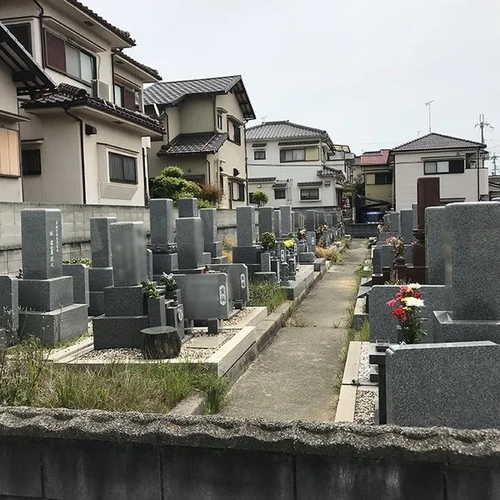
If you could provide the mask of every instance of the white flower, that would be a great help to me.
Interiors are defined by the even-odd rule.
[[[412,307],[424,307],[424,302],[422,299],[418,299],[413,297],[409,297],[405,299],[405,306]]]
[[[418,283],[411,283],[405,286],[409,287],[407,288],[414,289],[418,289],[422,286]]]

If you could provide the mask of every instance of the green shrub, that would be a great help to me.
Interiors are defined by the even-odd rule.
[[[276,244],[276,238],[274,234],[270,232],[264,232],[261,236],[261,243],[264,250],[266,251],[274,249],[274,248]]]
[[[272,313],[278,306],[287,300],[287,290],[278,286],[276,283],[267,280],[261,281],[251,280],[249,284],[249,293],[250,299],[248,305],[252,307],[267,307],[268,313]]]
[[[259,207],[267,204],[269,200],[269,196],[265,193],[262,191],[257,191],[253,193],[253,200]]]
[[[171,166],[163,169],[162,173],[152,180],[152,198],[170,198],[177,204],[178,199],[186,197],[189,198],[198,197],[202,191],[201,187],[197,184],[184,178],[184,172],[178,167],[172,167]]]
[[[89,258],[75,258],[69,260],[63,261],[63,264],[82,264],[90,267],[91,265],[92,267],[92,260]]]

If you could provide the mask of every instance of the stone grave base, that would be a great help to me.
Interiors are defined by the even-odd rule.
[[[315,260],[315,256],[314,252],[300,252],[298,253],[299,263],[302,264],[313,264]]]
[[[21,337],[35,336],[41,340],[44,345],[49,346],[54,346],[60,343],[72,340],[80,336],[88,330],[87,304],[75,304],[69,306],[63,307],[53,311],[46,312],[21,310],[19,313],[19,329]]]
[[[300,295],[314,283],[315,275],[313,266],[301,266],[297,271],[296,277],[295,281],[289,280],[287,285],[281,287],[287,290],[287,300],[293,300],[297,299]]]
[[[89,316],[99,316],[103,314],[105,309],[104,302],[104,291],[89,291],[89,297],[90,303],[88,312]]]
[[[489,340],[500,344],[500,321],[474,320],[456,320],[452,319],[447,311],[435,311],[433,317],[431,317],[432,323],[432,342],[437,343],[462,342],[481,341],[485,341]]]
[[[229,260],[227,256],[219,256],[217,257],[212,257],[211,262],[211,264],[229,264]]]
[[[94,348],[97,349],[132,348],[140,348],[142,341],[140,330],[150,327],[148,316],[117,316],[111,317],[101,316],[93,318]]]

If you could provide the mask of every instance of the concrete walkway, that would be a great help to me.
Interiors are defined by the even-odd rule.
[[[286,326],[279,331],[272,344],[264,350],[230,391],[227,406],[221,411],[222,415],[240,417],[258,417],[282,420],[334,421],[338,393],[335,388],[335,375],[340,369],[339,352],[345,340],[347,312],[355,290],[355,271],[366,256],[367,251],[363,240],[353,240],[351,247],[346,254],[345,265],[332,267],[299,307]]]

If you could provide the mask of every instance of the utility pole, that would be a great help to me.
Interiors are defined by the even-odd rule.
[[[495,153],[491,158],[491,159],[493,162],[494,167],[494,171],[493,175],[497,176],[497,170],[496,161],[498,157]]]
[[[481,136],[481,143],[485,144],[484,143],[484,128],[495,128],[489,123],[484,121],[484,114],[480,114],[479,117],[479,123],[475,124],[475,128],[479,127],[480,128]]]
[[[429,133],[431,133],[431,104],[435,101],[433,100],[430,101],[425,103],[426,106],[428,106],[428,117]]]

